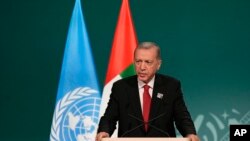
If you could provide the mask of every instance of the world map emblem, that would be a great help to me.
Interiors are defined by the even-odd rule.
[[[56,106],[52,124],[50,139],[50,141],[91,141],[95,140],[95,136],[99,119],[99,112],[101,100],[96,94],[99,92],[95,90],[88,87],[79,87],[68,93],[58,101]]]

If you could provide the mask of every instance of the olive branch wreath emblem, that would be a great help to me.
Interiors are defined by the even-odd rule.
[[[99,92],[95,90],[88,87],[81,87],[74,89],[75,90],[69,92],[60,100],[58,102],[56,106],[53,118],[51,131],[50,140],[51,141],[59,141],[60,139],[60,124],[62,120],[63,116],[63,114],[70,104],[71,104],[76,100],[83,98],[81,97],[90,96],[92,94]]]

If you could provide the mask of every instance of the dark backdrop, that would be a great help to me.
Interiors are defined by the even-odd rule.
[[[181,80],[186,101],[197,127],[201,139],[219,140],[228,133],[228,123],[246,123],[250,124],[250,120],[242,121],[249,114],[250,86],[249,88],[250,74],[250,0],[211,0],[207,1],[193,0],[131,0],[130,4],[138,39],[140,41],[155,41],[162,47],[163,63],[160,72],[171,75]],[[47,141],[49,137],[51,124],[65,44],[68,28],[75,0],[13,0],[5,1],[1,0],[0,5],[0,103],[0,140],[7,141]],[[96,65],[100,86],[103,87],[114,32],[121,2],[120,0],[82,0],[82,6]],[[220,121],[225,127],[219,126]]]

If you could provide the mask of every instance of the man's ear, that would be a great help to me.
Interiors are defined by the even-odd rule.
[[[161,66],[162,62],[162,60],[158,60],[158,65],[157,70],[159,70]]]

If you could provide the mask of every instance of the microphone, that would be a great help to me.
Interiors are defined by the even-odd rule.
[[[145,125],[144,121],[142,124],[140,124],[137,126],[127,131],[120,136],[123,137],[129,133],[137,129],[137,128],[141,128],[140,127]]]
[[[167,113],[163,113],[155,117],[147,122],[145,122],[139,118],[133,115],[129,114],[128,115],[133,118],[143,123],[141,124],[140,125],[135,127],[136,128],[132,128],[134,129],[132,130],[133,129],[129,130],[123,134],[123,136],[130,132],[131,132],[136,129],[146,124],[148,124],[148,126],[149,126],[164,134],[168,137],[170,137],[170,135],[168,134],[169,133],[151,124],[151,122],[152,122],[158,119],[166,114]]]

